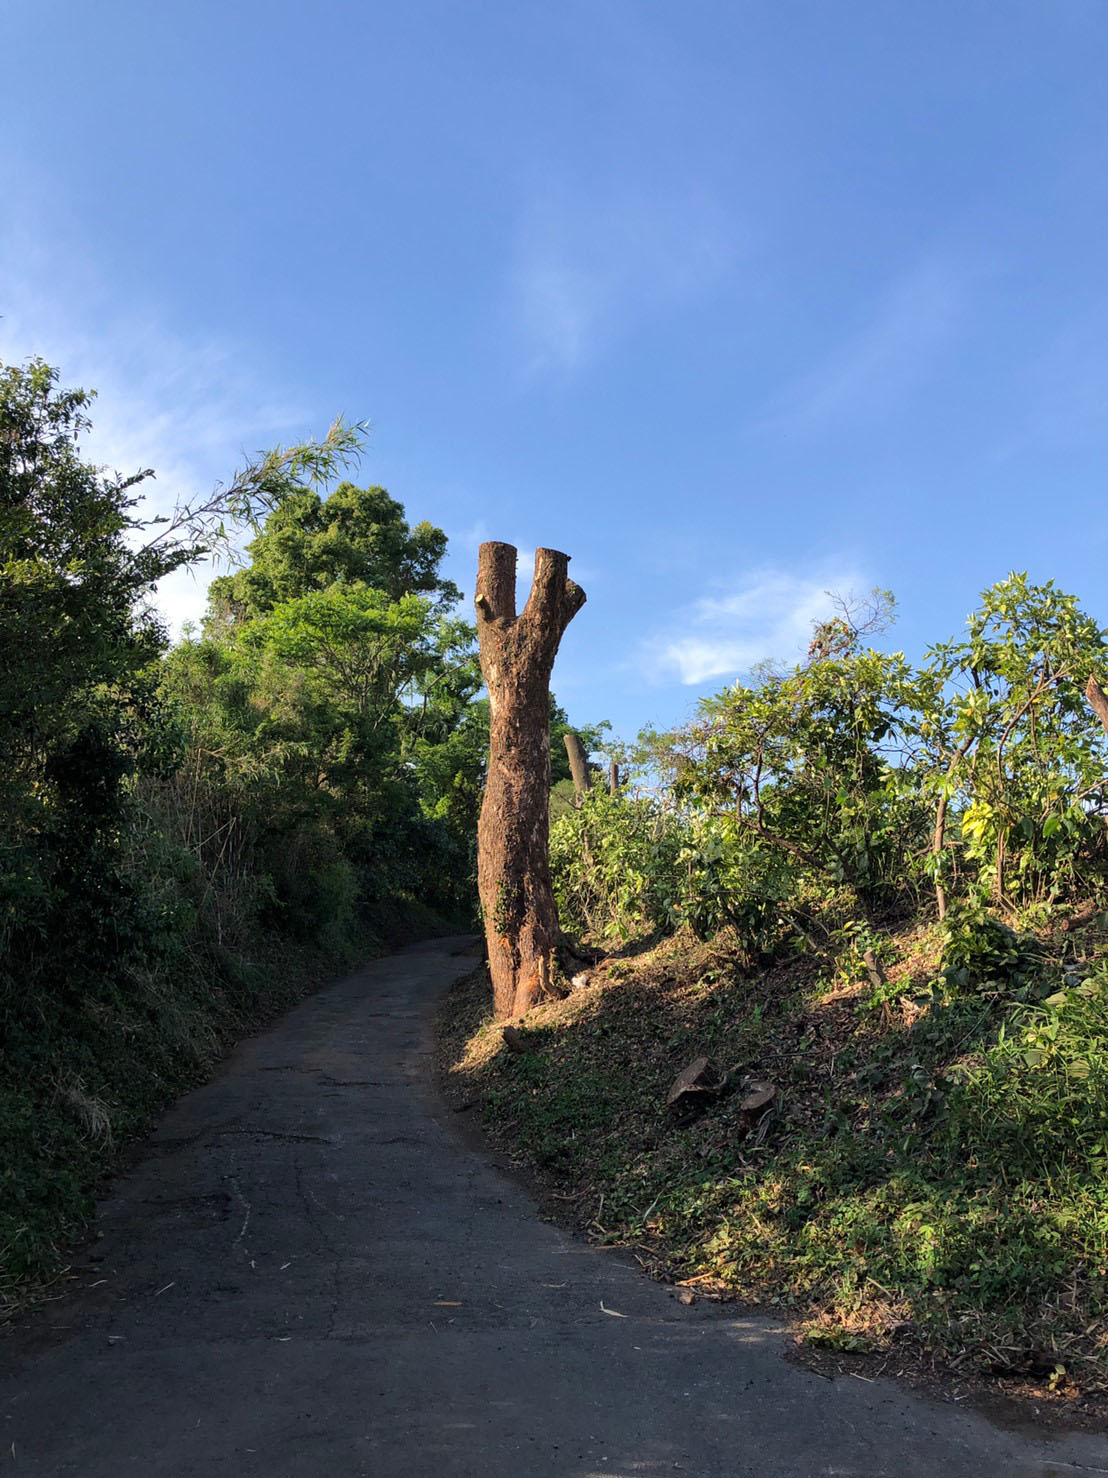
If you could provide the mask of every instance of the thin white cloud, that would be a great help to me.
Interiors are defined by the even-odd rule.
[[[961,321],[967,294],[966,272],[945,259],[930,258],[917,265],[888,288],[871,310],[868,322],[780,394],[759,424],[763,429],[809,432],[881,416],[905,398],[953,340]]]
[[[802,656],[810,639],[813,624],[833,614],[833,595],[844,596],[869,589],[870,584],[854,568],[830,566],[808,574],[767,567],[748,572],[729,591],[700,599],[675,614],[665,632],[657,634],[644,645],[644,666],[654,680],[675,679],[690,686],[721,678],[736,678],[766,660],[786,660]]]
[[[518,236],[508,304],[513,335],[530,373],[577,370],[637,323],[710,292],[736,257],[736,234],[714,201],[690,190],[648,195],[625,192],[600,198],[548,187],[525,210]]]
[[[179,498],[204,493],[231,477],[246,454],[305,433],[305,419],[246,367],[250,356],[216,340],[187,339],[167,328],[155,311],[121,313],[78,240],[58,241],[49,250],[38,244],[49,234],[42,224],[32,232],[24,221],[0,231],[0,361],[14,365],[39,356],[58,369],[62,387],[80,386],[98,392],[90,410],[93,428],[82,444],[85,457],[123,475],[151,467],[157,475],[142,486],[141,516],[168,512]],[[193,572],[180,571],[159,585],[156,602],[172,632],[203,614],[212,567],[203,565]]]

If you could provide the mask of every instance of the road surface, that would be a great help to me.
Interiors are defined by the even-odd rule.
[[[95,1242],[77,1258],[67,1291],[0,1339],[0,1473],[157,1478],[605,1478],[684,1474],[696,1478],[883,1478],[1064,1478],[1108,1471],[1108,1442],[1092,1435],[1052,1438],[1002,1431],[962,1406],[930,1403],[884,1382],[821,1378],[783,1362],[784,1335],[772,1324],[705,1303],[684,1308],[669,1291],[542,1220],[527,1193],[457,1137],[457,1119],[436,1100],[430,1080],[429,1013],[443,989],[473,963],[450,940],[426,943],[372,964],[314,996],[232,1055],[212,1082],[178,1102],[101,1206]]]

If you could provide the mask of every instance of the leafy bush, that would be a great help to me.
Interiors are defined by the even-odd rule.
[[[771,954],[782,933],[781,907],[792,895],[796,882],[790,859],[746,833],[727,818],[697,817],[688,825],[685,842],[678,855],[680,888],[668,914],[673,925],[688,924],[698,939],[706,939],[725,928],[733,929],[742,948],[754,958]]]
[[[978,900],[969,900],[953,906],[943,920],[941,968],[938,984],[943,996],[950,998],[972,994],[980,996],[1014,995],[1042,980],[1044,973],[1044,953],[1032,936],[1021,936],[990,914]]]
[[[1087,978],[1071,973],[1066,984],[1039,1005],[1024,1005],[1013,1012],[979,1062],[968,1063],[949,1099],[952,1130],[963,1144],[972,1145],[975,1158],[1011,1176],[1048,1180],[1069,1170],[1087,1171],[1094,1166],[1108,1179],[1108,961],[1102,960]]]
[[[682,757],[675,790],[698,811],[722,818],[764,852],[777,852],[794,866],[833,885],[846,883],[871,902],[898,890],[912,874],[910,859],[924,837],[925,815],[917,791],[905,782],[904,765],[914,726],[909,708],[910,670],[902,654],[887,655],[861,647],[860,632],[842,620],[818,627],[809,660],[785,674],[766,667],[748,684],[737,684],[701,705],[701,718],[674,741]]]
[[[583,934],[624,940],[638,933],[649,933],[671,924],[681,889],[682,849],[687,833],[678,813],[660,807],[649,798],[620,791],[614,796],[598,787],[588,791],[580,807],[571,809],[556,820],[551,829],[551,861],[562,925]]]
[[[1025,574],[1014,574],[983,592],[981,606],[968,620],[965,639],[934,646],[914,685],[921,747],[917,765],[920,783],[937,797],[936,869],[947,841],[944,823],[946,806],[954,805],[966,879],[988,889],[999,903],[1063,897],[1103,882],[1106,858],[1105,803],[1108,798],[1108,745],[1103,729],[1092,719],[1084,694],[1089,677],[1103,672],[1108,656],[1106,633],[1080,607],[1075,597],[1058,591],[1053,582],[1033,586]]]

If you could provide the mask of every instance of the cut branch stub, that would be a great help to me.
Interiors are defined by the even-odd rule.
[[[877,991],[882,991],[888,981],[884,970],[873,949],[866,949],[862,954],[862,958],[868,978],[872,987]]]
[[[513,622],[516,618],[515,600],[517,552],[514,546],[497,542],[488,542],[480,546],[476,600],[479,618]]]
[[[524,610],[516,616],[516,548],[501,542],[487,542],[480,547],[475,601],[481,665],[490,699],[490,748],[488,776],[478,831],[478,882],[484,916],[496,1014],[501,1019],[522,1015],[532,1004],[555,992],[555,950],[559,935],[548,853],[550,768],[549,725],[549,680],[564,630],[585,601],[585,594],[568,576],[568,556],[555,550],[537,549],[532,589]]]

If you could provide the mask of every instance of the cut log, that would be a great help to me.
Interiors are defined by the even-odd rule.
[[[1067,932],[1084,926],[1092,922],[1097,917],[1098,907],[1096,901],[1089,901],[1082,905],[1068,918],[1062,921],[1060,928],[1062,932]]]
[[[726,1075],[722,1075],[708,1057],[701,1056],[694,1059],[675,1079],[667,1095],[666,1107],[686,1107],[707,1097],[716,1096],[721,1092],[727,1081]]]

